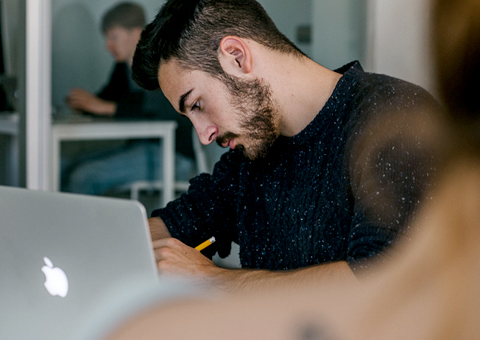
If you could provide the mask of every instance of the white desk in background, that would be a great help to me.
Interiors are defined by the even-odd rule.
[[[0,134],[7,135],[7,141],[6,150],[7,154],[6,161],[8,165],[7,174],[7,185],[18,186],[19,176],[18,178],[19,166],[19,117],[18,113],[10,112],[0,112]]]
[[[178,124],[174,121],[142,120],[135,120],[103,119],[72,115],[54,119],[52,123],[52,191],[58,191],[60,187],[61,143],[65,141],[109,140],[138,139],[154,139],[158,138],[161,143],[163,150],[162,166],[163,168],[163,189],[161,192],[161,201],[165,205],[170,201],[174,199],[174,177],[175,131]]]

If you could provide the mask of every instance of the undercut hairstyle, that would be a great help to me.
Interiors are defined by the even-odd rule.
[[[203,71],[219,79],[225,78],[225,74],[218,60],[218,51],[221,40],[226,36],[230,35],[252,40],[272,50],[299,56],[305,56],[292,42],[281,33],[261,5],[256,0],[168,0],[160,10],[156,17],[143,31],[134,56],[132,67],[132,77],[141,87],[151,90],[159,89],[158,73],[161,63],[167,62],[173,58],[185,69]]]
[[[134,3],[128,2],[123,2],[113,7],[107,11],[104,15],[102,19],[101,29],[104,34],[109,30],[115,27],[121,27],[127,29],[139,28],[143,29],[146,24],[145,13],[143,9],[140,5]]]

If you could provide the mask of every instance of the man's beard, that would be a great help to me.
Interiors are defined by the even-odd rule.
[[[231,97],[230,100],[231,105],[235,110],[235,116],[238,117],[242,131],[242,135],[248,143],[248,145],[236,145],[235,148],[240,149],[246,157],[252,160],[259,158],[264,158],[268,153],[268,151],[278,137],[278,129],[276,125],[277,113],[277,109],[274,104],[269,86],[261,83],[258,79],[252,80],[244,80],[226,75],[222,79],[229,91]],[[220,146],[227,141],[239,137],[239,134],[227,132],[215,139]]]

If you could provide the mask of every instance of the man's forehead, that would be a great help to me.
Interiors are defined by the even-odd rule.
[[[161,75],[165,76],[174,75],[183,75],[188,72],[192,72],[194,70],[193,69],[186,66],[175,58],[171,58],[166,61],[162,61],[160,64],[159,70],[158,74],[160,78]]]
[[[175,61],[169,60],[170,61],[162,62],[160,65],[158,72],[158,81],[161,89],[164,90],[169,84],[177,78],[178,79],[181,75],[181,71],[179,67]]]
[[[163,75],[164,76],[171,72],[175,69],[179,67],[178,64],[178,62],[172,59],[167,60],[169,61],[161,61],[160,66],[158,71],[158,75],[159,77]]]
[[[187,67],[175,59],[171,59],[161,63],[158,73],[158,78],[159,84],[162,90],[167,87],[179,87],[184,86],[188,83],[202,77],[202,71],[197,70]]]
[[[158,80],[160,88],[163,92],[174,108],[178,111],[180,111],[180,108],[178,104],[181,96],[186,90],[184,88],[189,87],[188,83],[189,77],[187,77],[187,70],[180,65],[176,60],[171,59],[161,63],[158,73]]]

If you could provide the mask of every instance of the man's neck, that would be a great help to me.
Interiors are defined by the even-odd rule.
[[[274,96],[280,112],[280,119],[279,124],[280,134],[288,137],[293,136],[301,132],[318,114],[332,94],[338,82],[342,75],[328,69],[305,57],[301,58],[285,55],[280,55],[277,60],[278,64],[275,75],[271,84]],[[277,72],[280,68],[281,72]]]

